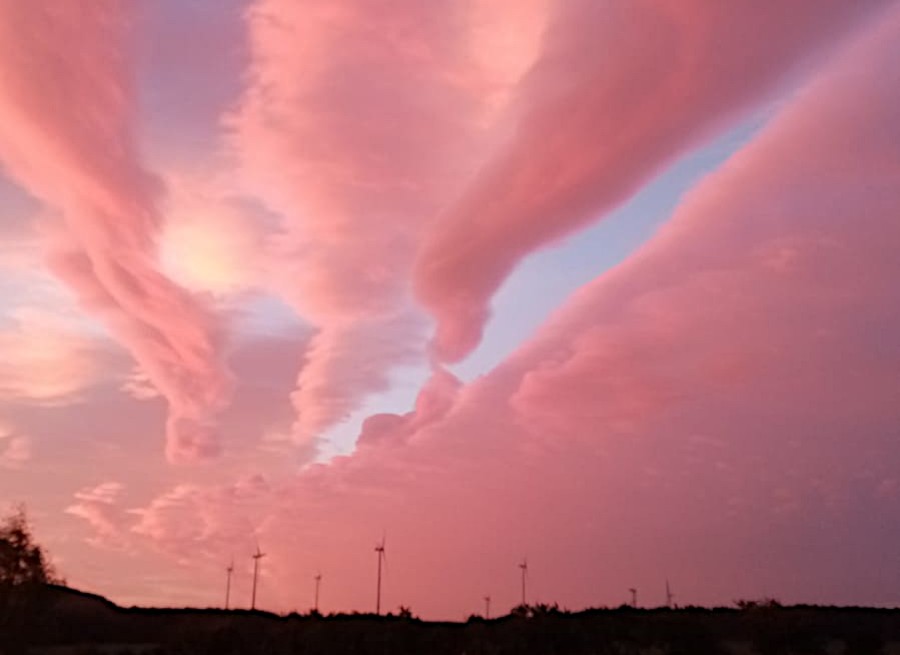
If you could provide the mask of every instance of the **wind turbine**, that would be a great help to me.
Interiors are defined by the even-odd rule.
[[[666,579],[666,604],[669,609],[673,608],[673,602],[674,596],[671,591],[668,579]]]
[[[231,579],[234,568],[234,563],[232,558],[231,562],[226,569],[226,583],[225,606],[226,611],[229,609],[230,593]]]
[[[317,614],[319,610],[319,595],[320,585],[322,578],[321,572],[318,572],[314,579],[315,581],[315,598],[314,609]]]
[[[378,544],[376,544],[375,551],[377,554],[377,585],[376,608],[376,615],[380,615],[381,592],[382,570],[382,564],[386,559],[385,551],[386,537],[383,535],[382,541]]]
[[[485,602],[485,619],[490,619],[490,607],[491,599],[490,595],[487,595],[483,598]]]
[[[258,541],[256,553],[252,557],[254,561],[254,568],[252,592],[251,606],[251,610],[255,609],[257,585],[259,566],[259,561],[266,555],[260,551]]]
[[[632,600],[631,605],[632,603],[632,607],[636,608],[637,606],[637,589],[635,588],[629,588],[629,590],[631,594]]]
[[[523,608],[526,604],[526,578],[528,569],[527,558],[523,558],[523,562],[518,565],[522,572],[521,577],[522,603]]]

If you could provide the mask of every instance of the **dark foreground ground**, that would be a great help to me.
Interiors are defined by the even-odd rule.
[[[544,607],[486,621],[474,618],[465,623],[427,622],[412,618],[347,615],[316,617],[293,615],[284,617],[262,612],[206,610],[123,609],[97,596],[51,587],[39,612],[31,612],[31,625],[1,625],[0,654],[69,655],[100,653],[122,654],[135,653],[202,655],[260,654],[457,655],[501,654],[616,655],[692,655],[717,654],[740,655],[822,654],[835,655],[900,655],[900,610],[818,607],[752,607],[748,609],[606,609],[567,613]]]

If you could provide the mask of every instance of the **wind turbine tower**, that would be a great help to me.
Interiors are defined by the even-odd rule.
[[[637,607],[637,589],[635,588],[630,588],[629,590],[631,594],[632,599],[631,602],[632,607],[635,608]]]
[[[377,554],[377,584],[376,607],[376,615],[380,615],[381,592],[382,572],[382,564],[386,558],[385,551],[386,539],[383,535],[382,541],[376,545],[375,550]]]
[[[484,596],[485,606],[485,619],[490,619],[490,607],[491,599],[490,595],[486,595],[488,596]]]
[[[674,596],[671,591],[668,579],[666,581],[666,604],[669,609],[672,609],[674,606],[673,600]]]
[[[320,584],[322,579],[322,575],[320,572],[314,577],[315,583],[315,590],[314,609],[317,614],[319,610],[319,598]]]
[[[231,580],[234,568],[234,563],[232,558],[231,564],[226,568],[226,584],[225,605],[225,609],[228,610],[230,601],[230,594]]]
[[[259,566],[259,561],[266,555],[260,551],[259,545],[257,542],[257,551],[252,557],[254,561],[254,567],[252,591],[251,604],[251,610],[255,609],[256,596],[258,576]]]
[[[526,580],[528,568],[527,557],[522,563],[518,565],[521,570],[521,586],[522,598],[521,603],[523,607],[526,605]]]

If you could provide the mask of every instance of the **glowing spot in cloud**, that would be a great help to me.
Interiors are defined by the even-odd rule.
[[[166,451],[170,461],[186,462],[213,456],[219,451],[213,421],[230,398],[232,380],[221,360],[222,327],[207,305],[177,285],[159,271],[156,247],[161,219],[158,205],[162,189],[159,179],[145,167],[139,152],[130,27],[135,16],[134,7],[108,0],[60,4],[0,2],[0,159],[9,177],[59,215],[67,237],[56,242],[47,265],[77,296],[82,306],[97,315],[153,379],[169,403]]]
[[[254,219],[232,204],[225,201],[200,198],[177,200],[169,213],[161,238],[161,258],[164,271],[181,285],[194,291],[211,293],[219,297],[246,290],[258,283],[263,261],[264,236],[258,219]]]
[[[469,33],[467,37],[468,55],[474,65],[467,70],[474,79],[464,78],[458,82],[463,86],[480,87],[484,100],[482,125],[488,128],[501,118],[513,97],[518,83],[536,61],[540,53],[545,29],[552,13],[551,0],[522,0],[494,1],[473,3],[470,8],[471,13],[468,17]]]

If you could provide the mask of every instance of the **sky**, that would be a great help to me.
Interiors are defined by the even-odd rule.
[[[387,546],[382,608],[408,607],[426,619],[465,619],[490,595],[495,613],[521,603],[520,562],[528,561],[527,600],[575,608],[621,605],[636,587],[640,605],[663,605],[667,579],[679,604],[727,605],[739,598],[775,597],[782,602],[900,606],[900,441],[900,256],[900,3],[895,1],[521,0],[333,0],[87,0],[77,3],[0,1],[0,505],[25,504],[38,537],[69,584],[127,605],[222,606],[228,565],[234,561],[231,604],[249,606],[254,549],[262,549],[257,607],[280,612],[308,611],[321,572],[321,611],[374,611],[377,542]]]

